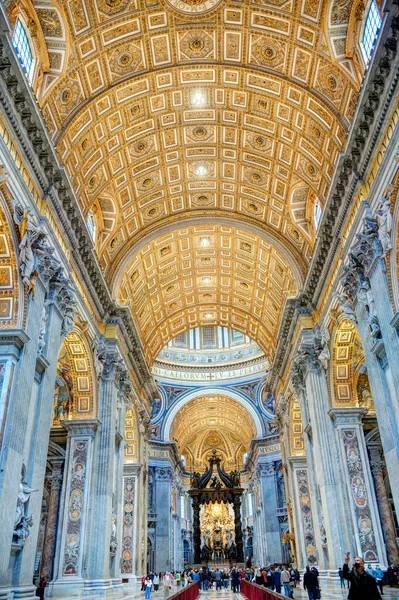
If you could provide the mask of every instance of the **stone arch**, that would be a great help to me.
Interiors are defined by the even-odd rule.
[[[94,376],[95,372],[91,349],[86,337],[76,325],[73,330],[66,336],[60,351],[58,360],[54,404],[54,425],[59,424],[62,419],[79,419],[92,418],[97,415],[97,383]]]
[[[235,218],[225,214],[221,216],[213,214],[211,215],[206,215],[202,213],[199,217],[185,215],[184,222],[176,218],[173,222],[167,221],[158,223],[155,229],[148,228],[147,232],[142,232],[140,236],[135,240],[130,240],[121,253],[115,257],[114,266],[111,272],[108,274],[110,279],[111,293],[116,297],[123,275],[134,255],[138,253],[144,246],[167,233],[193,226],[210,224],[231,226],[242,229],[256,235],[276,248],[285,258],[292,271],[298,289],[302,289],[304,284],[307,267],[304,262],[303,257],[300,257],[293,245],[288,243],[269,227],[265,227],[257,223],[243,220],[238,226]]]
[[[177,414],[182,407],[191,400],[202,396],[221,395],[225,396],[237,401],[245,407],[253,418],[255,424],[257,437],[262,437],[264,434],[264,429],[259,415],[257,411],[250,401],[242,394],[234,390],[222,388],[209,388],[204,388],[193,390],[181,395],[166,416],[162,429],[162,433],[161,438],[165,441],[169,441],[171,427],[174,419]]]

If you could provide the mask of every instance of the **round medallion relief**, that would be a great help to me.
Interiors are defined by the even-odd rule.
[[[187,14],[203,14],[208,12],[216,8],[221,4],[222,0],[166,0],[167,3],[173,8],[179,12]]]

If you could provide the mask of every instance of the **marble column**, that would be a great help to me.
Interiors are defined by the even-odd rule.
[[[128,376],[120,353],[116,339],[109,339],[102,337],[96,347],[99,380],[98,391],[98,417],[101,424],[96,437],[92,479],[90,533],[86,550],[87,570],[87,579],[85,583],[86,594],[90,593],[94,595],[102,596],[111,595],[117,586],[123,595],[121,579],[117,582],[111,570],[111,566],[114,519],[116,527],[117,516],[116,511],[121,502],[122,496],[121,486],[115,487],[116,462],[115,457],[116,451],[120,441],[118,434],[118,405],[121,382]]]
[[[346,551],[351,548],[350,544],[353,534],[350,524],[345,488],[342,480],[337,443],[331,418],[328,414],[330,404],[326,373],[318,357],[320,349],[316,340],[315,332],[311,330],[305,330],[301,336],[298,353],[295,359],[296,366],[302,370],[307,402],[310,423],[306,428],[311,439],[312,451],[312,461],[311,466],[318,496],[317,500],[314,504],[317,508],[316,544],[320,551],[319,555],[321,568],[331,570],[335,574],[337,569],[342,563],[343,557]]]
[[[394,523],[390,506],[384,481],[383,472],[385,464],[382,454],[382,449],[378,447],[369,446],[371,471],[373,476],[381,522],[386,548],[388,564],[399,563],[399,551],[396,539],[396,533]]]
[[[281,549],[281,540],[280,527],[277,515],[277,491],[275,465],[274,461],[258,463],[257,471],[260,490],[262,525],[263,551],[263,565],[273,564],[282,560]]]
[[[365,355],[369,380],[374,402],[384,455],[392,490],[393,499],[397,513],[399,513],[399,471],[397,467],[399,460],[399,362],[397,358],[399,354],[398,315],[393,314],[389,284],[381,244],[379,240],[379,227],[377,219],[373,216],[367,202],[363,202],[364,216],[363,234],[351,248],[349,261],[345,268],[341,280],[346,297],[345,303],[346,307],[353,310],[352,318],[357,324]]]
[[[348,408],[344,409],[332,408],[330,412],[338,436],[341,458],[342,472],[346,485],[351,511],[352,528],[354,533],[355,554],[363,557],[366,562],[379,563],[384,570],[387,564],[387,559],[372,478],[370,470],[363,429],[362,421],[365,411],[360,408]]]
[[[47,284],[39,276],[36,282],[35,297],[34,302],[31,297],[27,304],[27,316],[26,331],[29,331],[29,335],[22,330],[13,334],[3,331],[0,335],[0,353],[6,363],[8,372],[7,385],[7,412],[4,425],[0,461],[0,537],[0,599],[8,599],[12,593],[13,577],[13,569],[16,557],[14,551],[13,536],[18,494],[23,466],[26,470],[26,464],[28,456],[26,449],[26,437],[31,434],[32,426],[29,419],[31,402],[36,368],[38,343],[40,332],[41,320],[47,289]],[[34,587],[31,583],[30,589],[33,596]],[[27,483],[32,484],[29,479]]]
[[[237,549],[237,562],[243,562],[244,558],[243,551],[243,535],[242,531],[241,510],[241,494],[234,494],[234,498],[233,505],[234,513],[235,535],[235,542]]]
[[[50,430],[53,414],[53,403],[58,356],[61,345],[61,337],[67,333],[65,319],[65,301],[74,303],[74,292],[69,280],[58,274],[49,280],[49,291],[46,303],[47,317],[45,329],[43,354],[38,355],[35,380],[33,387],[35,391],[31,425],[32,429],[31,435],[26,437],[25,451],[27,456],[26,462],[28,479],[34,489],[42,490],[45,478]],[[26,588],[32,580],[36,551],[36,543],[39,527],[42,501],[39,493],[32,493],[29,503],[29,511],[32,515],[33,523],[31,534],[26,541],[25,547],[16,560],[16,567],[18,571],[18,587],[14,593],[15,599],[20,592],[22,597]]]
[[[200,517],[200,505],[199,496],[193,496],[192,499],[193,521],[193,533],[194,555],[194,564],[201,564],[201,540]]]
[[[318,554],[316,548],[316,542],[315,531],[308,476],[307,462],[305,457],[298,457],[292,456],[288,458],[292,492],[293,496],[292,508],[293,510],[292,516],[296,535],[297,567],[300,571],[304,570],[307,565],[318,564]]]
[[[42,560],[41,569],[41,577],[45,576],[48,580],[52,580],[53,566],[55,555],[60,499],[61,488],[63,476],[64,459],[54,459],[50,462],[52,463],[51,487],[49,497],[47,519],[44,539]]]
[[[158,572],[164,572],[170,570],[173,562],[172,547],[172,539],[171,498],[173,471],[168,462],[168,466],[161,466],[157,465],[155,469],[155,481],[156,509],[157,519],[155,531],[155,570]]]
[[[90,528],[89,509],[91,495],[92,491],[91,486],[95,436],[100,423],[96,418],[87,420],[63,421],[62,424],[68,431],[64,473],[64,481],[60,506],[57,540],[58,540],[54,565],[54,573],[53,580],[49,585],[47,596],[51,597],[55,596],[68,598],[84,595],[85,564],[83,560]]]

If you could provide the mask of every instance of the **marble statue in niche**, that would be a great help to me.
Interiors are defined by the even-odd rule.
[[[19,487],[17,499],[16,513],[14,523],[14,532],[13,534],[18,544],[23,546],[29,534],[29,529],[33,524],[33,516],[28,514],[28,504],[32,492],[39,491],[36,489],[30,488],[24,480],[24,475],[22,471]]]
[[[379,240],[381,244],[383,255],[382,253],[382,257],[385,257],[392,248],[392,243],[391,236],[392,226],[391,203],[391,197],[392,191],[388,195],[383,197],[379,207],[376,211],[378,226],[378,234]]]
[[[63,354],[60,358],[58,363],[54,399],[54,420],[59,421],[67,418],[72,408],[73,402],[73,381],[66,351],[65,349]]]

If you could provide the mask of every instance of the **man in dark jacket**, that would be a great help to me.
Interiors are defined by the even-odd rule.
[[[349,570],[349,555],[346,555],[344,560],[343,571],[343,578],[349,581],[350,587],[348,596],[348,600],[381,600],[381,596],[378,590],[376,581],[373,576],[366,572],[364,568],[364,560],[360,557],[356,557],[352,570]]]
[[[308,596],[309,600],[316,600],[317,597],[318,581],[317,575],[312,571],[310,570],[309,566],[306,566],[306,571],[304,575],[303,582],[304,590],[308,590]]]
[[[232,592],[236,593],[240,591],[240,573],[237,569],[235,565],[230,573]]]

